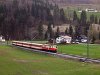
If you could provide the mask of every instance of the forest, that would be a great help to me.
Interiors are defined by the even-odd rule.
[[[30,39],[30,37],[28,37],[27,32],[28,34],[28,29],[32,27],[39,29],[37,28],[39,25],[40,24],[44,24],[48,25],[48,24],[52,25],[51,24],[55,25],[56,24],[57,26],[58,22],[62,24],[63,23],[65,23],[67,19],[64,15],[64,11],[63,9],[59,9],[58,5],[55,4],[55,5],[50,4],[48,1],[40,0],[28,0],[30,1],[26,0],[27,1],[23,0],[12,0],[14,1],[9,1],[4,3],[0,3],[0,34],[4,36],[7,40],[7,38],[12,39],[19,39],[17,40],[26,39]]]
[[[100,24],[100,19],[96,17],[98,16],[92,15],[91,14],[90,19],[88,22],[87,17],[87,15],[85,11],[82,11],[82,12],[79,19],[75,10],[73,13],[73,18],[67,18],[67,15],[65,15],[64,9],[59,7],[56,3],[51,3],[47,1],[49,0],[8,0],[8,2],[0,2],[0,35],[4,36],[6,38],[4,39],[17,40],[31,40],[35,38],[40,39],[55,38],[59,36],[60,35],[59,26],[58,26],[56,31],[55,33],[52,29],[52,25],[54,27],[58,25],[68,24],[70,24],[69,28],[65,30],[65,34],[72,36],[74,39],[81,34],[88,36],[87,35],[89,30],[92,24]],[[44,30],[43,25],[47,25],[48,27],[45,33]],[[100,33],[99,31],[99,35],[100,37]],[[34,32],[34,33],[31,32],[35,31]],[[93,35],[92,38],[94,38]],[[30,29],[33,28],[32,30]],[[74,26],[74,30],[73,28]]]

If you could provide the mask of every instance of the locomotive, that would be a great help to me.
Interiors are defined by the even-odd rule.
[[[12,45],[23,47],[34,49],[39,50],[51,52],[56,53],[57,51],[57,46],[56,45],[48,44],[44,44],[32,43],[19,41],[14,41],[13,40]]]

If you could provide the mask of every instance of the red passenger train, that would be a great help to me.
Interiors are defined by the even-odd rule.
[[[57,51],[57,46],[55,45],[43,44],[31,43],[18,41],[14,41],[13,40],[12,45],[24,47],[34,49],[45,51],[52,52],[56,53]]]

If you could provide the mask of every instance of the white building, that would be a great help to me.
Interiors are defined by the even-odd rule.
[[[84,10],[87,12],[99,12],[97,10],[93,9],[88,9],[88,8]]]
[[[0,36],[0,40],[1,42],[5,42],[5,38],[4,40],[3,36]]]
[[[68,36],[61,36],[57,38],[56,39],[56,43],[59,43],[57,44],[65,42],[66,43],[71,43],[72,37]]]
[[[86,8],[84,11],[89,12],[99,12],[97,10],[93,9]],[[79,11],[77,12],[83,12],[81,11],[83,10]]]

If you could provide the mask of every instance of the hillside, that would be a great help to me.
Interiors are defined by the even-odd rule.
[[[52,30],[56,30],[58,28],[54,26],[56,26],[60,25],[63,26],[65,24],[69,24],[73,18],[73,10],[76,10],[77,7],[77,10],[85,8],[93,8],[94,6],[94,9],[100,10],[100,6],[92,3],[98,3],[98,0],[97,0],[94,2],[91,0],[60,0],[0,0],[0,31],[0,35],[2,35],[7,39],[9,38],[14,40],[14,39],[18,40],[29,39],[33,39],[36,35],[40,40],[40,36],[41,34],[42,38],[46,37],[43,35],[48,34],[50,34],[50,32],[47,32],[49,31],[41,28],[43,28],[42,25],[47,25],[46,28],[48,25],[48,28],[51,32],[51,30],[49,29],[51,25],[54,25],[52,26],[56,28]],[[65,33],[66,27],[60,27],[60,31]],[[63,5],[64,8],[60,7],[60,5]],[[55,36],[55,34],[52,35],[51,38]],[[66,11],[68,8],[68,12]],[[54,5],[57,4],[59,5]],[[79,22],[78,24],[80,24]],[[65,5],[67,6],[64,6]]]
[[[38,37],[39,35],[39,39],[41,34],[40,34],[37,33],[42,32],[38,30],[42,28],[43,27],[39,28],[39,26],[43,25],[41,24],[49,25],[54,24],[52,25],[62,24],[68,21],[64,14],[64,10],[59,8],[56,4],[56,6],[49,3],[45,0],[46,1],[42,0],[7,0],[3,1],[4,0],[0,1],[3,4],[0,4],[0,35],[2,35],[7,38],[14,39],[30,39],[35,38],[33,37],[37,35],[35,34],[39,34],[37,36]],[[8,34],[9,36],[9,37],[7,36]]]

